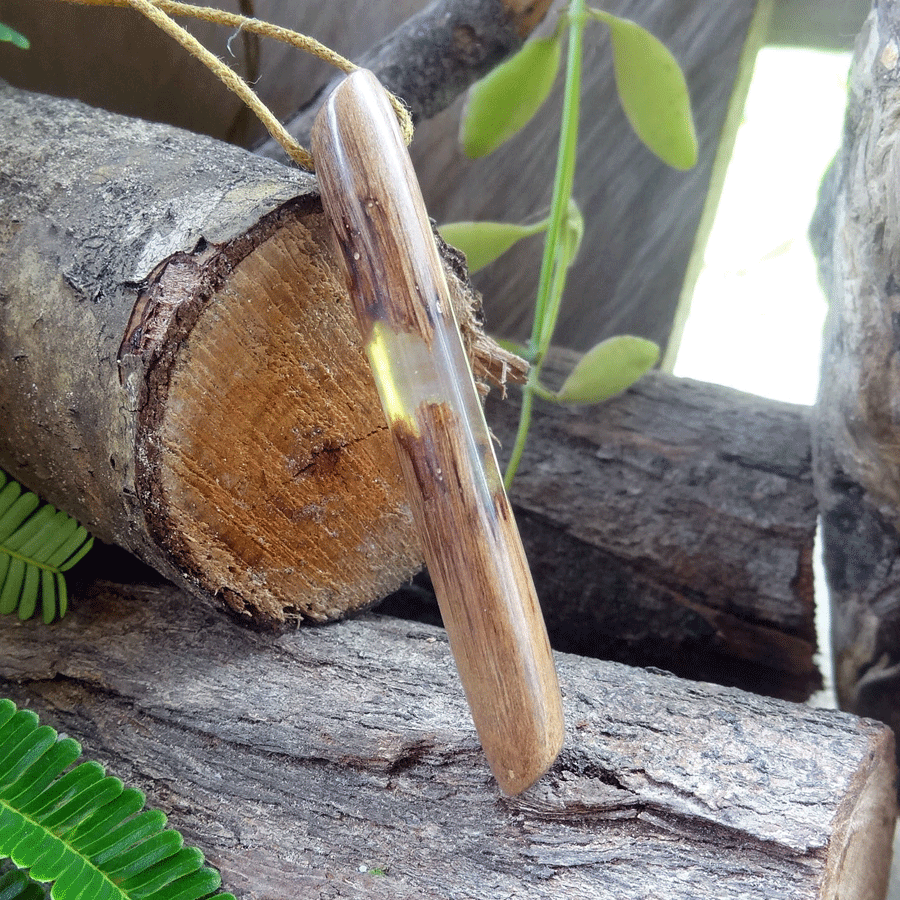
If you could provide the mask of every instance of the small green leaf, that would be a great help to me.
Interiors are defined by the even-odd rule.
[[[515,134],[528,123],[546,99],[552,89],[560,63],[561,49],[559,40],[556,36],[530,41],[516,54],[492,71],[472,88],[461,124],[460,140],[467,155],[473,159],[486,156]]]
[[[569,198],[562,239],[564,248],[566,267],[570,266],[577,255],[582,241],[585,227],[583,215],[574,199]]]
[[[596,345],[583,356],[554,397],[559,402],[583,404],[597,403],[619,394],[633,384],[655,364],[659,357],[659,347],[653,342],[643,338],[627,335],[610,338]]]
[[[29,49],[30,43],[25,36],[6,25],[0,23],[0,42],[10,42],[15,46],[25,50]]]
[[[449,223],[439,227],[439,232],[447,243],[465,252],[470,273],[476,272],[495,260],[520,240],[546,230],[546,221],[530,226],[496,222],[467,222]]]
[[[677,61],[660,41],[633,21],[619,18],[603,11],[591,9],[591,14],[609,26],[611,33],[616,84],[622,106],[634,130],[647,147],[669,165],[680,170],[690,169],[696,164],[698,151],[696,134],[686,81]]]

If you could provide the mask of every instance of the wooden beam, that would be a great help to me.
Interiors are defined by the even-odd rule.
[[[565,655],[557,657],[568,723],[566,746],[546,777],[518,798],[502,798],[489,775],[441,631],[422,625],[374,617],[273,637],[242,629],[170,587],[98,585],[54,628],[0,619],[0,692],[36,710],[48,723],[81,741],[87,753],[142,789],[223,873],[225,885],[243,899],[274,900],[295,896],[460,897],[709,900],[735,895],[750,900],[857,899],[884,896],[895,810],[893,742],[890,730],[873,722],[623,666]]]

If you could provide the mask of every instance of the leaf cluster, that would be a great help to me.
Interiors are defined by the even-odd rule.
[[[460,140],[466,153],[474,158],[489,154],[520,131],[546,101],[559,74],[562,58],[563,25],[567,23],[569,39],[559,149],[551,209],[546,219],[534,224],[491,222],[458,222],[441,226],[443,238],[466,253],[471,272],[488,265],[522,239],[546,232],[531,341],[527,347],[517,348],[533,365],[525,390],[518,433],[506,477],[507,487],[515,472],[529,427],[533,395],[565,403],[596,403],[622,392],[659,361],[659,347],[651,341],[626,334],[601,342],[587,352],[558,391],[551,391],[539,382],[541,365],[551,343],[567,273],[577,254],[584,228],[583,218],[572,196],[578,127],[582,38],[585,25],[594,19],[610,29],[616,87],[624,112],[640,140],[666,163],[680,170],[691,168],[697,161],[698,147],[687,84],[677,61],[661,42],[634,22],[585,6],[584,0],[570,0],[552,36],[529,41],[522,50],[473,87],[460,129]]]
[[[159,810],[144,810],[145,795],[108,774],[96,761],[80,761],[81,748],[75,740],[60,737],[54,729],[41,725],[31,710],[20,710],[9,700],[0,700],[0,860],[9,859],[16,866],[0,876],[1,900],[36,900],[45,896],[41,883],[49,884],[52,900],[202,900],[214,894],[217,900],[235,900],[232,894],[215,894],[222,881],[218,873],[204,864],[203,854],[196,848],[186,847],[179,832],[166,828],[166,816]]]
[[[44,622],[50,624],[57,616],[64,617],[68,606],[68,592],[64,573],[70,569],[92,548],[94,538],[76,520],[49,504],[43,504],[34,493],[24,492],[22,486],[0,470],[0,615],[18,611],[19,619],[30,619],[40,602]]]

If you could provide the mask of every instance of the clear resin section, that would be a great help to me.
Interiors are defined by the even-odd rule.
[[[502,483],[488,428],[466,358],[454,322],[449,325],[442,317],[435,320],[431,345],[417,334],[396,330],[382,321],[373,322],[366,349],[386,417],[390,425],[403,423],[412,434],[418,436],[420,432],[418,421],[422,405],[447,404],[463,433],[461,442],[470,458],[470,468],[483,482],[481,488],[485,505],[492,505],[492,497],[502,492]]]

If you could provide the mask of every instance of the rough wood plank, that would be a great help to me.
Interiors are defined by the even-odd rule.
[[[668,168],[637,140],[623,114],[615,90],[610,44],[604,28],[595,24],[586,32],[583,62],[582,115],[574,196],[586,217],[582,249],[570,271],[555,338],[557,344],[583,351],[609,335],[628,333],[649,337],[665,348],[670,337],[689,262],[705,239],[698,231],[713,179],[713,166],[725,133],[729,104],[743,107],[743,96],[734,96],[741,66],[753,66],[754,53],[743,54],[758,5],[757,0],[671,2],[667,0],[610,0],[602,8],[637,21],[666,43],[685,71],[696,119],[699,143],[699,164],[687,174]],[[484,160],[467,160],[456,139],[462,102],[419,127],[411,149],[430,213],[439,222],[485,219],[519,222],[537,220],[549,207],[558,138],[563,78],[535,119],[519,135]],[[485,297],[486,318],[492,333],[523,340],[528,338],[540,263],[540,236],[522,242],[472,280]]]
[[[560,655],[558,660],[569,728],[565,749],[548,775],[516,800],[500,797],[480,752],[442,631],[377,617],[272,638],[247,631],[169,587],[119,588],[106,584],[78,602],[71,616],[51,629],[7,617],[0,622],[0,689],[84,743],[85,750],[137,784],[222,871],[227,885],[244,899],[281,900],[285,897],[554,898],[702,900],[738,896],[746,900],[858,899],[879,897],[886,878],[895,804],[892,736],[885,727],[841,713],[817,710],[623,666]]]
[[[851,70],[844,144],[823,186],[811,234],[818,253],[823,286],[830,300],[813,434],[814,476],[822,514],[824,559],[830,587],[836,686],[842,707],[877,717],[900,729],[900,476],[897,401],[900,372],[896,347],[900,330],[900,288],[896,279],[900,266],[900,215],[897,203],[898,177],[895,163],[900,147],[896,125],[900,104],[896,81],[900,72],[900,4],[881,1],[869,17],[857,43]]]

